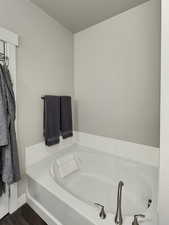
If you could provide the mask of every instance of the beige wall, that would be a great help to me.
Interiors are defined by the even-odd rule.
[[[41,96],[45,94],[64,94],[73,95],[73,34],[70,32],[51,18],[38,8],[25,0],[0,0],[0,26],[15,32],[20,36],[20,45],[17,52],[17,93],[18,115],[18,125],[19,147],[20,158],[21,160],[22,171],[24,171],[24,149],[25,147],[39,142],[43,140],[42,135],[42,112],[43,112]],[[19,193],[22,193],[24,187],[20,185]]]
[[[91,133],[153,146],[159,146],[160,102],[160,0],[152,0],[146,3],[121,14],[83,31],[79,33],[75,34],[74,43],[74,60],[76,105],[77,121],[76,128],[80,131]]]

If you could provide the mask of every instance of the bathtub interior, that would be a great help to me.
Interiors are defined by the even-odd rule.
[[[136,214],[144,214],[148,209],[150,212],[150,202],[153,201],[153,193],[150,179],[145,173],[145,169],[141,168],[142,166],[137,163],[127,161],[121,158],[111,156],[107,154],[95,152],[85,151],[74,151],[72,152],[78,160],[80,170],[73,173],[63,178],[59,178],[55,159],[51,166],[52,176],[57,183],[65,189],[76,197],[95,207],[95,203],[98,203],[104,206],[106,211],[115,214],[116,210],[117,203],[117,199],[118,183],[123,180],[124,185],[122,195],[122,210],[124,216],[132,216]]]
[[[70,177],[65,178],[64,187],[67,190],[75,196],[86,202],[91,205],[97,203],[98,203],[104,206],[106,211],[110,213],[115,214],[117,203],[117,184],[110,180],[103,179],[94,175],[87,174],[78,172]],[[144,214],[148,207],[148,203],[149,199],[152,199],[152,194],[148,187],[144,183],[138,182],[138,185],[128,185],[125,183],[122,200],[122,211],[124,216],[131,216],[137,214]],[[139,187],[143,187],[142,189]]]

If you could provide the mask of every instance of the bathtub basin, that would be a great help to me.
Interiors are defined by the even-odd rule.
[[[75,151],[71,154],[77,155],[75,156],[79,159],[80,165],[80,170],[69,175],[64,178],[59,178],[57,175],[57,169],[55,159],[51,166],[51,174],[56,183],[73,195],[83,201],[95,207],[95,203],[98,203],[104,206],[107,212],[115,214],[116,210],[117,203],[117,199],[118,183],[123,180],[124,186],[122,196],[122,211],[124,216],[131,216],[137,214],[143,214],[152,206],[148,203],[152,201],[152,191],[151,186],[146,179],[145,175],[139,169],[138,165],[118,158],[118,159],[106,154],[95,152],[89,152]]]

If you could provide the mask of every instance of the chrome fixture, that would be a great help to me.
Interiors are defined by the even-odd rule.
[[[139,214],[134,216],[134,222],[133,220],[132,225],[139,225],[138,221],[138,217],[145,218],[145,215]]]
[[[124,185],[124,184],[121,180],[118,185],[118,189],[117,202],[117,209],[115,219],[115,224],[120,225],[124,224],[123,223],[122,212],[121,206],[122,200],[122,188]]]
[[[101,210],[99,214],[99,217],[104,220],[106,217],[105,209],[104,206],[98,203],[94,203],[95,205],[101,207]]]
[[[148,202],[147,206],[149,209],[152,203],[152,199],[148,199]]]

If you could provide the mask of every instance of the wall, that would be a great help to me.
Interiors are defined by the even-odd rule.
[[[35,6],[28,1],[24,0],[0,0],[0,26],[15,32],[20,36],[20,44],[17,53],[17,93],[18,115],[18,128],[19,150],[22,172],[24,172],[24,151],[25,147],[39,142],[43,140],[42,133],[42,120],[43,104],[41,98],[42,95],[47,94],[62,94],[73,95],[73,36],[71,32],[66,29]],[[24,187],[21,182],[19,189],[19,195],[24,191]]]
[[[148,2],[85,30],[76,34],[74,38],[74,63],[75,79],[76,113],[77,118],[76,129],[80,131],[129,141],[152,146],[159,146],[160,128],[160,115],[159,111],[160,107],[160,0],[152,0]]]
[[[167,0],[162,0],[162,32],[161,51],[162,49],[161,56],[161,123],[160,156],[160,169],[159,190],[159,225],[168,225],[169,217],[168,211],[169,205],[169,193],[168,189],[169,185],[169,103],[168,97],[169,95],[169,41],[169,13],[168,15],[169,9],[169,1]]]

